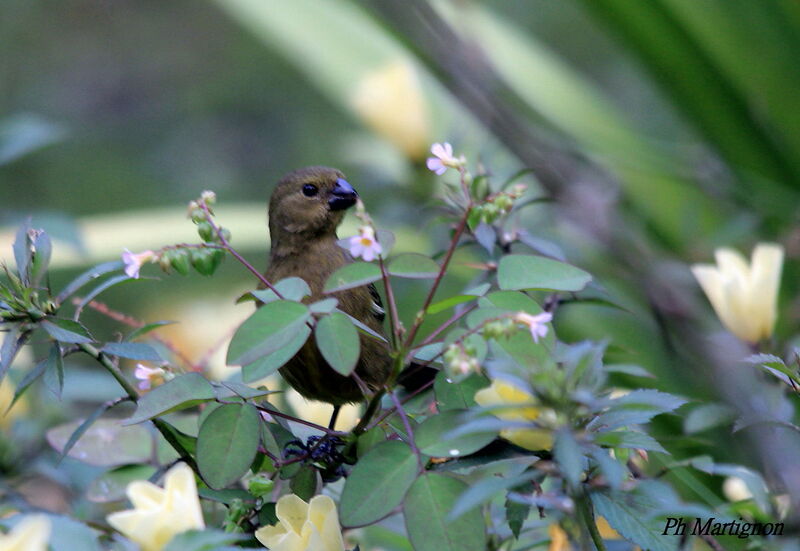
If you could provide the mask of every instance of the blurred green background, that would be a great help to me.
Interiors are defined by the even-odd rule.
[[[715,351],[739,349],[723,331],[688,270],[689,263],[711,260],[714,247],[727,244],[747,253],[761,239],[782,242],[787,252],[775,353],[790,352],[799,318],[797,209],[800,179],[800,4],[791,0],[552,0],[504,1],[347,0],[63,1],[5,0],[0,19],[0,223],[0,258],[9,259],[13,227],[29,215],[61,241],[53,278],[55,287],[91,263],[118,257],[124,246],[136,251],[195,239],[183,205],[206,188],[218,192],[220,222],[233,230],[233,242],[260,268],[267,254],[265,203],[273,184],[286,171],[312,163],[341,167],[380,226],[398,234],[398,249],[434,252],[444,244],[445,229],[434,226],[434,198],[442,183],[423,167],[429,144],[448,140],[473,163],[482,163],[497,183],[524,167],[534,171],[521,181],[553,201],[524,209],[508,223],[508,231],[525,230],[527,242],[541,252],[564,257],[596,275],[595,295],[623,307],[614,309],[602,303],[566,305],[559,311],[558,332],[563,340],[610,339],[610,361],[640,364],[656,375],[656,380],[620,379],[619,384],[654,386],[699,399],[733,399],[714,383],[724,372],[748,386],[752,378]],[[187,328],[169,334],[197,358],[250,312],[232,307],[233,300],[254,283],[243,270],[228,261],[217,278],[171,276],[128,284],[103,297],[113,307],[147,319],[179,319]],[[662,422],[662,439],[676,454],[713,453],[720,459],[750,462],[747,432],[684,435],[678,418]],[[458,256],[450,289],[466,285],[477,272],[465,265],[487,257],[477,248]],[[400,288],[401,315],[410,320],[426,287],[413,282]],[[770,462],[797,452],[791,439],[752,460],[771,472]],[[354,231],[351,219],[340,235]]]

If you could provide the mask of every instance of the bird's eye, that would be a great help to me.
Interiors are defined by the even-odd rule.
[[[318,189],[316,185],[312,184],[305,184],[302,189],[303,194],[308,197],[312,197],[318,194]]]

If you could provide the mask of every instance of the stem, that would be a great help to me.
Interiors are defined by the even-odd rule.
[[[140,397],[137,391],[108,357],[92,345],[85,343],[79,343],[78,347],[101,364],[115,379],[134,403],[138,403]],[[150,419],[155,426],[166,440],[175,450],[184,461],[199,475],[199,473],[196,463],[188,451],[184,448],[182,444],[175,439],[163,420],[158,418]]]
[[[352,431],[353,434],[357,436],[366,431],[366,428],[369,422],[376,412],[380,407],[380,403],[382,398],[385,393],[385,389],[379,389],[373,396],[368,405],[364,415],[357,425]]]
[[[382,256],[378,256],[379,266],[381,271],[382,279],[386,292],[386,296],[389,308],[389,313],[390,331],[392,339],[392,349],[396,350],[401,340],[401,327],[395,299],[392,286],[390,282],[389,275]]]
[[[346,433],[336,431],[296,417],[264,406],[253,404],[258,410],[289,420],[308,426],[329,435],[345,435]],[[217,400],[219,403],[226,404],[230,403],[235,404],[240,404],[240,402],[227,402],[223,400]]]
[[[412,345],[418,331],[425,319],[427,311],[441,282],[460,239],[467,226],[467,221],[471,207],[471,203],[466,209],[456,229],[437,275],[423,305],[421,310],[418,314],[405,342],[406,349]]]
[[[213,216],[204,201],[200,201],[200,206],[207,215],[207,221],[211,226],[220,242],[221,246],[228,252],[249,271],[256,276],[259,281],[276,294],[279,299],[285,299],[283,295],[265,278],[263,274],[254,267],[237,252],[224,237],[220,228],[213,220]]]
[[[409,401],[419,394],[426,390],[434,384],[435,380],[431,380],[421,386],[413,392],[404,397],[404,399],[400,402],[403,404]],[[390,408],[377,420],[366,430],[370,430],[375,427],[379,425],[395,412],[397,408]]]
[[[421,454],[416,445],[412,429],[411,428],[410,423],[405,411],[395,393],[390,391],[389,394],[402,421],[408,437],[408,443],[417,459],[419,470],[423,471],[423,464]]]
[[[602,537],[597,528],[591,508],[589,505],[588,497],[585,496],[578,500],[578,504],[579,512],[586,526],[597,551],[606,551],[606,549]]]

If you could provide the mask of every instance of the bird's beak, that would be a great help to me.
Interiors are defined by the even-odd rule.
[[[348,208],[355,204],[358,198],[358,194],[355,190],[345,179],[338,178],[328,201],[330,209],[334,211],[343,210]]]

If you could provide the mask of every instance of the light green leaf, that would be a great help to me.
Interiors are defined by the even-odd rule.
[[[91,343],[94,340],[86,328],[78,322],[71,320],[50,318],[41,322],[41,326],[52,338],[61,342],[79,344]]]
[[[331,293],[366,285],[381,279],[381,271],[377,264],[373,264],[364,262],[353,262],[335,271],[328,279],[324,288],[324,293]]]
[[[136,410],[132,416],[122,423],[127,425],[139,423],[165,413],[191,407],[215,398],[214,390],[210,383],[199,373],[187,373],[153,389],[139,399]]]
[[[498,282],[501,289],[506,290],[515,290],[534,289],[558,291],[581,291],[591,280],[591,275],[583,270],[571,265],[544,257],[539,256],[514,254],[504,256],[500,261],[498,268]]]
[[[439,265],[432,259],[424,255],[416,253],[408,253],[399,255],[391,261],[388,268],[388,272],[392,275],[399,277],[415,279],[429,279],[437,277],[440,269]]]
[[[303,346],[311,334],[311,328],[306,325],[301,325],[297,330],[295,334],[291,335],[282,347],[275,351],[258,359],[253,362],[242,367],[243,381],[248,383],[260,380],[268,376],[276,371],[292,358]]]
[[[490,385],[489,379],[481,374],[473,374],[459,382],[447,382],[447,372],[441,371],[436,376],[434,383],[434,390],[439,410],[443,411],[455,409],[466,409],[476,405],[474,396],[477,391]]]
[[[312,293],[306,281],[299,277],[290,277],[281,280],[273,284],[285,300],[296,301],[300,301]],[[263,289],[254,291],[248,294],[251,295],[263,303],[268,303],[279,299],[275,292],[270,289]]]
[[[136,360],[155,362],[161,362],[165,361],[156,349],[149,345],[144,343],[120,342],[114,342],[104,345],[101,351],[109,355]]]
[[[278,350],[296,335],[311,317],[307,307],[301,303],[283,300],[277,300],[264,305],[242,323],[234,335],[229,345],[226,361],[227,365],[245,365],[253,362]]]
[[[324,358],[333,369],[342,375],[349,376],[355,368],[360,354],[360,344],[358,332],[348,317],[341,313],[335,312],[318,320],[314,333],[316,344]]]
[[[103,466],[115,466],[133,463],[144,463],[150,460],[153,446],[152,438],[147,428],[143,426],[124,426],[116,419],[98,419],[86,429],[68,451],[67,456],[92,465]],[[84,423],[81,419],[50,429],[47,433],[47,440],[53,448],[60,452],[66,450],[74,435]]]

